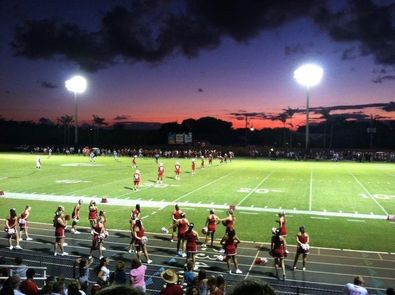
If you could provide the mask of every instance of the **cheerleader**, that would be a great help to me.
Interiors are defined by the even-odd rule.
[[[88,219],[92,229],[93,228],[94,228],[98,215],[98,207],[97,209],[95,201],[91,200],[90,205],[89,203],[89,208]]]
[[[65,228],[66,230],[68,220],[70,216],[65,216],[64,211],[62,206],[59,206],[57,211],[55,213],[54,220],[55,234],[54,255],[55,256],[59,254],[63,256],[68,254],[68,253],[64,251],[64,247],[65,243],[64,244],[65,234]],[[59,248],[60,249],[60,253],[58,253],[58,249]]]
[[[298,261],[299,256],[302,254],[303,261],[302,262],[302,270],[305,271],[306,269],[306,264],[307,256],[309,253],[309,242],[310,244],[309,236],[305,231],[304,225],[299,227],[299,232],[296,239],[297,243],[297,247],[293,266],[293,269],[296,270],[296,266]]]
[[[22,248],[19,244],[19,234],[16,227],[17,227],[17,223],[18,219],[15,208],[11,208],[9,211],[9,217],[5,219],[5,231],[7,234],[7,236],[9,244],[9,249],[11,250],[15,248],[15,249],[22,249]],[[16,243],[15,247],[12,244],[12,239],[15,239]]]
[[[192,261],[193,267],[194,270],[198,269],[195,266],[195,256],[197,252],[197,242],[199,239],[198,233],[197,232],[193,230],[195,224],[191,223],[188,225],[188,229],[185,234],[186,244],[186,255],[187,253],[186,259],[186,263],[188,263],[188,261]]]
[[[33,240],[33,239],[29,237],[28,230],[28,218],[30,214],[31,208],[29,205],[27,205],[24,210],[21,214],[19,218],[20,235],[20,239],[23,240],[22,235],[23,237],[23,233],[25,233],[27,242],[28,241]]]
[[[232,260],[235,268],[236,269],[235,273],[238,274],[242,274],[242,271],[239,269],[236,254],[237,256],[237,247],[240,242],[239,238],[236,235],[236,233],[234,229],[229,229],[231,230],[227,230],[223,238],[222,237],[221,243],[223,246],[225,250],[225,260],[227,263],[227,267],[229,274],[232,274],[230,263],[230,260]]]
[[[92,234],[92,243],[89,256],[89,259],[92,259],[92,253],[95,249],[99,251],[99,259],[103,259],[103,252],[102,254],[103,249],[102,242],[103,244],[103,240],[105,237],[105,229],[101,218],[99,217],[94,227],[91,232]]]
[[[148,264],[152,263],[152,261],[149,257],[147,250],[147,244],[146,246],[147,239],[145,235],[144,236],[145,233],[143,225],[141,221],[142,220],[137,219],[135,223],[134,232],[134,244],[135,246],[137,259],[140,259],[140,253],[143,252],[145,257]]]
[[[213,247],[214,236],[216,229],[216,227],[219,222],[219,217],[215,214],[214,209],[210,209],[210,212],[206,220],[205,227],[207,227],[207,229],[205,241],[202,247],[206,247],[209,240],[209,236],[211,239],[211,247]]]

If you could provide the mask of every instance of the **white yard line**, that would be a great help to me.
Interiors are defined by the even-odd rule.
[[[221,180],[226,177],[228,177],[231,173],[228,174],[223,176],[217,179],[202,186],[197,188],[194,190],[181,196],[174,200],[173,201],[173,202],[177,202],[182,199],[189,195],[206,187]]]
[[[50,201],[62,203],[76,203],[81,198],[85,203],[89,203],[91,199],[100,204],[101,198],[96,196],[89,197],[73,196],[60,195],[19,193],[9,192],[5,191],[1,199],[16,199],[27,200]],[[308,215],[312,218],[319,219],[328,219],[328,217],[344,217],[349,218],[385,220],[387,219],[387,215],[368,214],[345,212],[317,211],[299,210],[283,208],[288,214],[293,215],[299,214],[304,215]],[[101,203],[100,206],[113,206],[134,207],[137,201],[142,207],[153,208],[162,208],[168,206],[174,206],[175,201],[163,201],[133,200],[112,198],[108,197],[108,203]],[[182,207],[199,208],[209,209],[210,208],[221,210],[226,210],[229,206],[222,204],[222,205],[211,203],[202,203],[181,202],[177,203]],[[279,208],[258,207],[240,206],[237,208],[239,212],[255,212],[260,213],[265,212],[278,214]]]
[[[271,172],[264,178],[263,178],[261,182],[245,196],[236,206],[240,206],[251,194],[255,192],[257,188],[259,188],[262,184],[264,182],[273,174],[273,171]]]
[[[313,171],[311,167],[310,179],[310,183],[309,198],[309,211],[313,210],[312,209],[312,197],[313,181]]]
[[[354,179],[361,187],[369,196],[371,199],[372,200],[380,207],[385,214],[386,215],[388,216],[389,214],[384,208],[372,195],[360,181],[350,172],[349,173]]]

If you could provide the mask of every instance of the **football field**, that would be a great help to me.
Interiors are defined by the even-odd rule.
[[[382,163],[318,162],[273,161],[250,159],[236,159],[231,162],[221,164],[215,159],[211,167],[205,161],[205,168],[200,168],[200,159],[196,161],[196,175],[191,175],[191,159],[159,159],[165,165],[165,177],[162,184],[157,184],[157,165],[153,158],[138,158],[137,163],[142,176],[142,185],[138,191],[133,190],[132,176],[134,172],[130,158],[97,157],[95,163],[90,162],[90,157],[55,155],[49,158],[45,155],[40,155],[42,166],[40,170],[35,168],[36,155],[4,153],[0,155],[0,190],[5,192],[0,198],[0,218],[6,218],[9,208],[15,207],[20,213],[27,204],[32,206],[30,220],[40,222],[51,223],[53,214],[58,204],[63,204],[69,213],[79,198],[84,200],[81,225],[87,225],[87,204],[92,199],[97,201],[99,209],[107,211],[108,229],[129,229],[129,213],[137,203],[141,204],[145,228],[151,232],[159,232],[162,226],[170,227],[170,216],[176,202],[187,215],[187,219],[201,229],[210,208],[214,208],[219,218],[224,218],[230,205],[236,205],[236,229],[239,239],[260,242],[270,241],[271,228],[276,226],[277,213],[283,211],[287,214],[288,243],[295,244],[295,236],[300,225],[304,225],[311,238],[311,246],[389,252],[395,252],[395,222],[386,221],[387,216],[395,213],[395,164]],[[174,166],[176,161],[180,162],[182,168],[181,179],[175,180]],[[215,237],[220,238],[224,230],[221,225]],[[108,204],[99,203],[102,198],[108,198]]]

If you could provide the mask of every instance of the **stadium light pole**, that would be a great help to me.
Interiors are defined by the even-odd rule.
[[[74,117],[75,136],[74,139],[75,146],[77,147],[78,143],[78,103],[77,94],[82,94],[80,93],[86,92],[85,91],[87,87],[87,82],[85,78],[77,75],[66,81],[65,82],[65,86],[67,90],[74,93],[75,108]]]
[[[306,131],[305,146],[306,152],[309,148],[309,112],[310,88],[315,85],[319,84],[323,76],[323,69],[317,65],[311,64],[306,64],[301,66],[294,71],[294,78],[298,83],[306,88]]]

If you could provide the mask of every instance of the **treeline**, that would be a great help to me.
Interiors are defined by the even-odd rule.
[[[210,117],[206,117],[198,119],[186,119],[180,124],[175,122],[162,124],[159,129],[141,129],[135,129],[130,125],[119,123],[112,125],[105,124],[103,118],[94,117],[97,123],[85,124],[79,127],[79,142],[81,147],[85,145],[92,146],[143,146],[166,145],[168,133],[183,133],[192,132],[194,144],[231,145],[250,145],[289,148],[304,148],[305,136],[305,129],[304,125],[293,131],[286,128],[265,129],[252,131],[248,128],[232,129],[232,123]],[[358,148],[365,149],[372,148],[391,149],[395,148],[395,121],[382,121],[378,120],[362,121],[333,120],[329,122],[324,121],[310,126],[310,142],[312,148]],[[31,145],[72,146],[74,142],[74,129],[71,116],[62,116],[63,120],[59,120],[55,123],[42,117],[38,122],[8,120],[0,118],[0,145]]]

